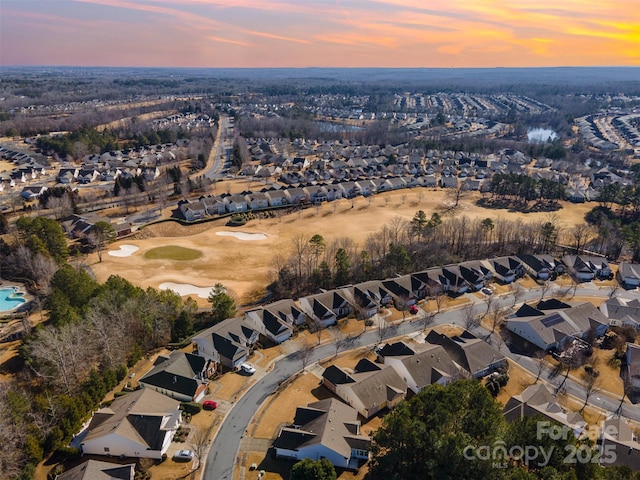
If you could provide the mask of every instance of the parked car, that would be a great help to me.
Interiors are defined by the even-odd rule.
[[[494,293],[493,290],[488,287],[485,287],[481,289],[482,290],[480,291],[486,295],[492,295]]]
[[[216,401],[210,400],[205,400],[202,404],[202,408],[205,410],[214,410],[218,407],[218,403]]]
[[[415,305],[411,305],[408,310],[409,310],[409,313],[414,314],[414,315],[418,313],[419,310],[417,306]]]
[[[243,363],[240,367],[240,370],[244,373],[248,374],[249,375],[253,375],[256,371],[255,367],[247,363]]]
[[[194,457],[194,452],[190,450],[179,450],[174,454],[173,459],[175,461],[179,461],[186,462],[191,461]]]

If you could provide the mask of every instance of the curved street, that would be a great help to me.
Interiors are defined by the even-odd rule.
[[[255,413],[268,396],[276,392],[280,381],[290,377],[302,370],[302,358],[295,352],[275,360],[272,370],[261,378],[240,397],[227,414],[220,427],[208,453],[202,478],[206,480],[232,480],[241,441]],[[618,414],[636,421],[640,421],[640,407],[626,403],[621,406],[621,400],[599,392],[593,394],[589,399],[589,405],[599,408],[612,414]],[[480,326],[470,330],[477,336],[488,340],[506,356],[526,369],[536,376],[538,369],[534,359],[511,352],[505,343],[494,341],[492,333]],[[566,393],[584,401],[585,396],[584,387],[568,377],[565,381],[563,376],[553,378],[547,368],[540,377],[549,384],[557,388],[564,382],[563,389]],[[362,347],[378,345],[381,334],[376,330],[370,330],[348,340],[346,344],[340,345],[339,353]],[[420,331],[425,327],[421,317],[393,325],[383,339],[399,337]],[[308,365],[336,354],[336,347],[334,341],[316,346],[306,364]],[[445,324],[452,324],[463,326],[463,320],[459,314],[459,309],[439,312],[430,326]],[[576,287],[575,296],[584,297],[607,297],[608,292],[592,285],[584,284]],[[474,313],[481,314],[486,312],[486,302],[474,296],[469,295],[474,305]],[[541,298],[540,290],[529,290],[524,293],[517,304]],[[511,295],[507,294],[494,301],[501,307],[509,307],[513,304]],[[640,299],[640,291],[621,291],[618,296]],[[546,292],[545,297],[551,297],[562,289],[556,286]]]

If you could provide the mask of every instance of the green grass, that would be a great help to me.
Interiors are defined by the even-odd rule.
[[[157,247],[150,250],[145,253],[145,258],[150,259],[164,259],[180,261],[194,260],[202,256],[202,251],[176,246],[163,246],[161,247]]]

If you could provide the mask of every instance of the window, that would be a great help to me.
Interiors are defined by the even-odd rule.
[[[110,453],[110,451],[109,447],[104,447],[104,451],[108,453],[109,451]]]
[[[352,449],[352,457],[363,458],[368,458],[369,452],[370,451],[358,449]]]

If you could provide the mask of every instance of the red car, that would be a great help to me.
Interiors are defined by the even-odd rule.
[[[412,314],[417,314],[419,310],[417,306],[413,305],[412,304],[409,308],[409,312]]]
[[[207,400],[202,403],[202,405],[203,409],[208,410],[214,410],[218,407],[218,403],[212,400]]]

